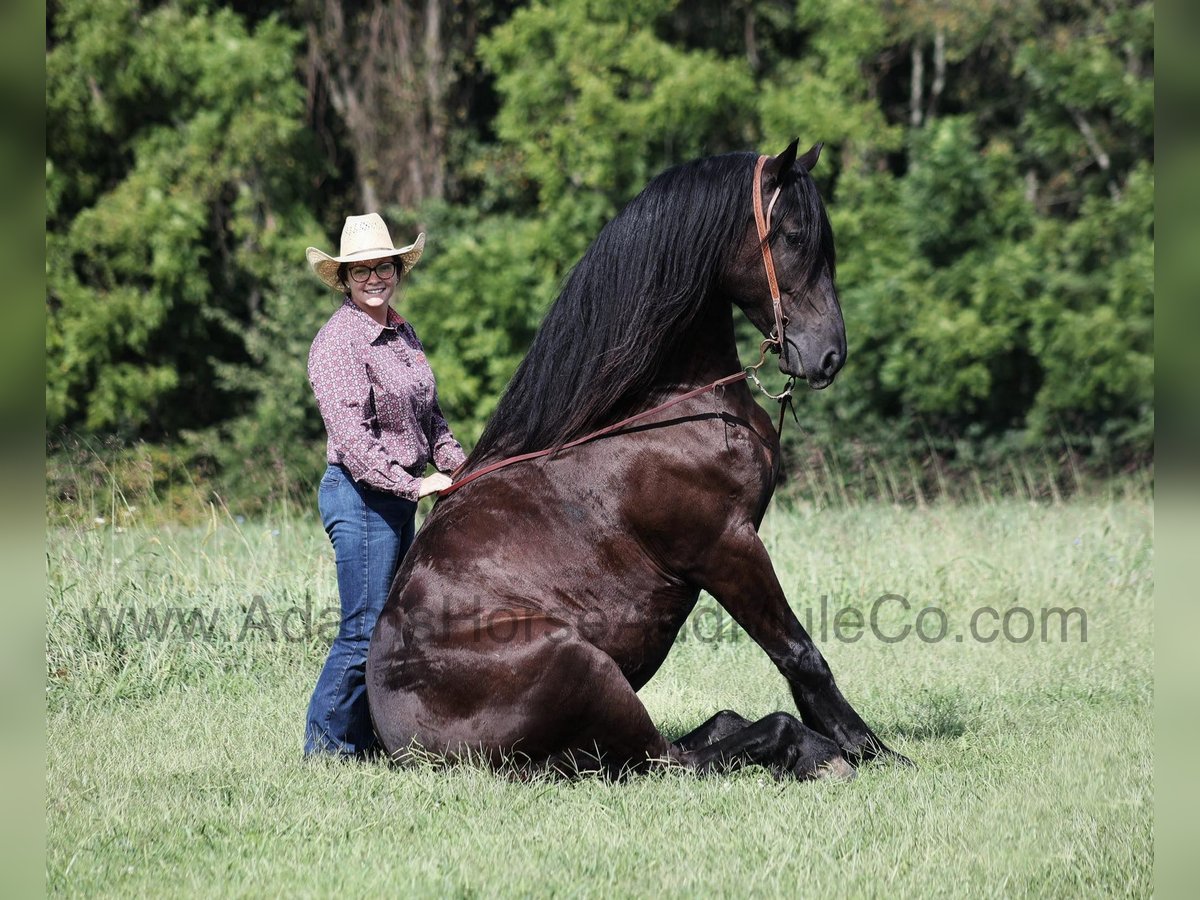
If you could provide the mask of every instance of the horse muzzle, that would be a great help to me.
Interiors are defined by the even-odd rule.
[[[795,342],[789,339],[784,343],[784,351],[780,354],[779,369],[785,374],[801,380],[806,380],[812,389],[819,390],[829,386],[844,364],[845,356],[844,352],[833,346],[825,348],[814,361],[806,362],[805,355]]]

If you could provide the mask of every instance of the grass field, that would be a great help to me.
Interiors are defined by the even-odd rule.
[[[1131,496],[1037,505],[1026,502],[898,508],[880,504],[828,510],[773,508],[762,531],[793,605],[818,639],[845,693],[884,739],[919,763],[916,771],[868,765],[852,783],[775,783],[759,768],[715,779],[667,771],[616,785],[600,781],[516,783],[476,769],[301,762],[299,751],[304,708],[324,655],[336,592],[331,550],[316,521],[300,517],[244,525],[215,512],[207,527],[142,529],[135,512],[49,532],[47,615],[47,887],[52,893],[251,895],[588,896],[1149,895],[1152,863],[1152,506],[1138,491]],[[704,599],[662,671],[642,692],[652,717],[675,737],[726,706],[752,717],[793,707],[784,683],[753,643]],[[855,641],[854,614],[843,614],[840,640],[831,620],[842,606],[878,614]],[[1082,609],[1066,618],[1043,609]]]

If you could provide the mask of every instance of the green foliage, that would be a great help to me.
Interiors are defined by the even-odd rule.
[[[432,211],[429,226],[432,238],[402,302],[404,313],[412,319],[437,376],[439,401],[463,446],[471,447],[525,352],[564,274],[550,223],[537,219],[521,219],[506,215],[480,216],[467,210],[443,207]]]
[[[244,358],[238,332],[270,285],[262,276],[273,260],[275,235],[302,231],[311,219],[300,199],[304,150],[304,92],[294,73],[299,35],[269,18],[250,31],[235,12],[201,3],[167,4],[146,10],[132,0],[72,0],[55,11],[47,60],[47,278],[48,284],[47,401],[49,424],[83,427],[90,431],[171,436],[183,428],[221,420],[235,410],[239,392],[218,390],[212,376],[214,361]]]
[[[314,279],[304,262],[304,249],[311,245],[328,247],[328,239],[316,232],[273,235],[274,244],[266,261],[270,267],[261,272],[263,283],[271,285],[242,333],[246,362],[215,362],[214,375],[222,389],[245,398],[239,414],[222,423],[184,434],[194,454],[214,461],[223,473],[224,487],[230,495],[242,498],[244,507],[254,511],[260,504],[304,492],[318,479],[325,466],[325,437],[319,413],[307,379],[307,357],[312,338],[344,298]]]
[[[954,86],[1006,84],[1003,102],[978,93],[961,113],[924,118],[920,127],[908,129],[904,166],[881,168],[871,153],[844,155],[829,200],[839,248],[839,278],[851,345],[850,360],[835,392],[803,404],[807,443],[859,441],[900,449],[893,462],[924,442],[933,453],[977,459],[1033,447],[1047,448],[1065,460],[1078,451],[1102,466],[1144,459],[1152,446],[1152,131],[1147,113],[1152,83],[1151,6],[1141,3],[1117,15],[1091,5],[1033,8],[1023,24],[1000,6],[982,6],[975,24],[936,6],[913,2],[892,11],[907,18],[914,49],[939,29],[946,42],[948,107]],[[835,18],[840,7],[820,5],[816,20]],[[979,51],[1006,42],[1010,50],[986,57]],[[893,101],[893,117],[909,111]]]
[[[1028,423],[1033,434],[1046,434],[1061,426],[1084,435],[1100,436],[1116,446],[1148,447],[1153,437],[1153,178],[1147,163],[1135,167],[1120,198],[1089,197],[1079,218],[1069,223],[1048,222],[1043,231],[1047,276],[1044,291],[1032,308],[1031,349],[1040,361],[1046,376],[1029,412]]]
[[[886,20],[877,15],[864,15],[861,3],[838,0],[834,2],[803,2],[798,5],[795,22],[787,24],[802,31],[806,38],[803,53],[781,59],[760,78],[748,100],[757,106],[765,142],[764,151],[784,145],[799,134],[806,143],[822,141],[834,148],[847,161],[897,150],[901,140],[900,129],[888,122],[878,103],[870,95],[871,82],[863,76],[864,63],[887,47],[888,30]],[[838,165],[827,157],[822,166]]]
[[[753,94],[754,84],[744,65],[709,52],[681,50],[658,37],[651,26],[675,5],[664,0],[631,6],[598,4],[584,0],[570,0],[552,4],[534,3],[518,11],[509,22],[495,30],[481,45],[481,57],[496,75],[496,87],[504,101],[493,123],[501,143],[517,158],[519,174],[536,185],[543,211],[571,201],[569,196],[585,190],[608,198],[612,211],[635,194],[657,172],[680,161],[728,149],[741,149],[755,134],[746,99]]]
[[[838,240],[839,282],[850,343],[849,363],[833,389],[801,398],[802,436],[788,437],[794,455],[816,446],[874,447],[902,468],[919,452],[978,462],[1033,450],[1104,467],[1145,461],[1152,449],[1153,167],[1153,5],[990,0],[953,6],[931,0],[681,4],[673,0],[612,4],[567,1],[469,5],[462,20],[487,24],[475,58],[454,58],[465,83],[479,86],[447,141],[455,195],[420,209],[384,209],[393,229],[428,231],[429,248],[402,301],[430,352],[444,409],[466,446],[477,436],[564,277],[603,224],[659,170],[689,158],[736,149],[776,150],[793,137],[827,143],[818,171]],[[235,492],[268,495],[305,486],[322,465],[322,428],[304,374],[308,343],[336,302],[305,270],[303,246],[331,244],[346,211],[358,212],[346,173],[334,175],[309,143],[326,94],[297,70],[317,7],[241,10],[221,2],[72,0],[52,7],[47,65],[47,401],[49,422],[84,432],[184,442],[195,459],[212,461]]]
[[[1077,211],[1084,197],[1102,191],[1119,192],[1122,176],[1135,164],[1152,156],[1153,112],[1153,3],[1145,2],[1112,6],[1089,2],[1070,5],[1059,16],[1048,16],[1042,32],[1023,41],[1014,59],[1014,71],[1030,96],[1022,111],[1021,136],[1030,154],[1046,177],[1053,201]]]
[[[886,266],[894,268],[888,295],[866,305],[866,316],[857,323],[869,354],[866,365],[878,373],[879,403],[895,402],[909,414],[931,417],[939,424],[958,426],[986,417],[998,388],[1009,380],[1005,367],[1020,343],[1017,337],[1027,316],[1022,312],[1023,296],[1031,285],[1017,236],[1031,223],[1031,213],[1013,187],[1013,154],[1004,146],[991,146],[981,153],[970,119],[955,117],[941,120],[915,136],[907,176],[898,185],[884,233],[872,237],[897,242],[901,250],[889,256]],[[854,281],[844,291],[846,307],[856,308]]]

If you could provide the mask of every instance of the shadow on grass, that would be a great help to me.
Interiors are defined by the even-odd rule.
[[[896,735],[915,740],[953,739],[975,730],[980,722],[980,708],[978,702],[972,702],[958,690],[942,691],[926,689],[911,698],[900,720],[885,724],[880,730],[883,734]]]
[[[925,689],[907,700],[891,720],[884,719],[875,730],[885,739],[896,736],[916,740],[952,739],[976,730],[981,722],[981,705],[958,689],[948,690]],[[667,740],[673,742],[690,732],[699,722],[690,726],[677,722],[670,722],[659,726]],[[793,710],[784,710],[797,715]]]

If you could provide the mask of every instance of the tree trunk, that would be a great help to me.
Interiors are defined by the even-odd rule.
[[[361,211],[379,211],[387,205],[413,209],[430,199],[444,199],[446,192],[446,157],[450,120],[447,104],[455,77],[444,35],[445,5],[454,0],[427,0],[423,3],[371,0],[355,12],[355,5],[338,0],[322,0],[309,28],[309,64],[345,127],[345,140],[354,159]]]
[[[920,44],[914,41],[911,53],[912,64],[911,69],[910,98],[910,125],[914,128],[921,127],[923,116],[923,101],[924,54]]]
[[[945,42],[945,30],[939,27],[935,32],[934,47],[934,76],[931,86],[927,117],[931,119],[936,116],[938,102],[945,86],[946,63]]]

